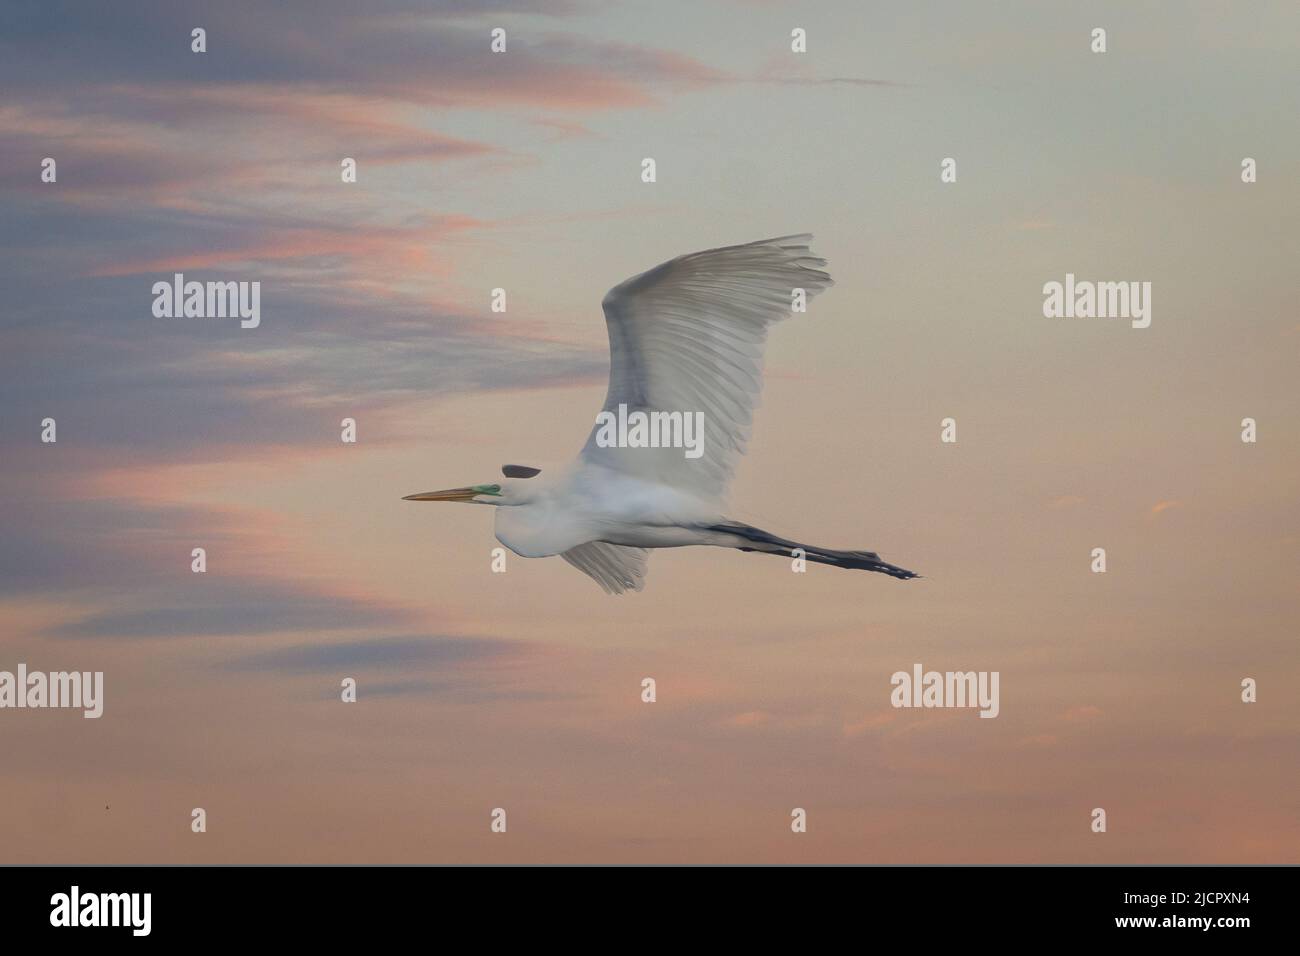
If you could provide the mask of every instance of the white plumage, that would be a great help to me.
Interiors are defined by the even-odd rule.
[[[811,562],[878,571],[904,579],[917,575],[883,562],[872,552],[838,551],[799,544],[724,517],[726,490],[746,445],[761,386],[763,353],[769,326],[791,315],[797,289],[810,299],[833,284],[823,261],[810,251],[808,235],[794,235],[680,256],[612,288],[603,301],[610,342],[610,381],[603,411],[612,415],[661,412],[703,416],[700,455],[688,458],[681,447],[602,446],[600,425],[595,426],[575,463],[560,474],[508,478],[491,484],[409,496],[409,500],[452,500],[496,505],[496,536],[501,543],[526,558],[560,555],[611,593],[642,589],[649,548],[710,545],[804,557]],[[525,475],[534,469],[506,465],[506,475]]]
[[[764,348],[769,327],[792,314],[793,289],[805,289],[808,300],[834,283],[822,268],[827,263],[809,251],[810,235],[797,235],[680,256],[614,287],[603,300],[611,351],[610,383],[603,410],[617,412],[620,403],[636,409],[703,411],[705,426],[704,457],[688,461],[678,449],[598,448],[594,430],[581,454],[588,461],[720,501],[744,451],[761,386]]]

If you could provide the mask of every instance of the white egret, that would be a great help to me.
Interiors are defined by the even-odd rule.
[[[761,383],[762,355],[768,327],[792,313],[792,302],[802,289],[808,299],[833,284],[822,259],[811,254],[808,235],[795,235],[680,256],[614,287],[603,300],[610,344],[610,381],[602,415],[575,462],[556,477],[527,466],[505,465],[501,481],[409,496],[403,500],[468,502],[496,506],[495,537],[516,554],[532,558],[559,555],[613,593],[642,589],[649,549],[705,545],[776,554],[839,567],[875,571],[906,580],[918,575],[887,563],[873,552],[833,550],[794,542],[724,516],[723,499],[739,456],[743,453]],[[663,436],[683,421],[703,424],[696,449],[645,446],[645,436],[610,442],[613,430],[599,423],[633,418],[636,413],[653,414]]]

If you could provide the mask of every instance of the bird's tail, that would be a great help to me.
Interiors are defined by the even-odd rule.
[[[885,562],[875,552],[833,550],[799,543],[785,539],[744,523],[728,521],[722,524],[710,526],[706,530],[730,536],[735,541],[728,541],[728,545],[747,552],[761,552],[793,557],[797,548],[808,561],[844,568],[867,570],[886,574],[899,579],[908,579],[921,577],[914,572]]]

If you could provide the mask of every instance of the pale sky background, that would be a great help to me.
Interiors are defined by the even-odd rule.
[[[1300,863],[1300,652],[1296,262],[1300,203],[1300,10],[1292,3],[489,2],[155,3],[6,3],[0,13],[0,621],[0,669],[104,670],[105,717],[87,721],[76,711],[0,711],[0,862],[835,862]],[[614,599],[560,560],[509,559],[507,574],[490,574],[491,510],[400,502],[401,494],[492,480],[502,463],[563,463],[580,448],[605,392],[606,344],[599,299],[617,281],[689,250],[811,231],[837,286],[771,335],[765,396],[732,495],[734,516],[815,545],[870,549],[927,577],[911,582],[708,548],[655,553],[646,591]],[[891,709],[889,675],[918,661],[930,670],[999,670],[1002,712]],[[262,322],[153,318],[151,285],[178,270],[190,278],[262,281]],[[1042,317],[1042,285],[1065,276],[1153,283],[1153,323]],[[508,53],[487,52],[491,27],[508,29]],[[339,443],[339,420],[357,418],[359,444]],[[508,314],[488,311],[491,288],[508,289]],[[340,183],[341,157],[358,159],[359,182]],[[507,808],[509,833],[488,832],[493,807]],[[939,161],[957,158],[958,183],[940,184]],[[1241,678],[1258,679],[1259,703],[1240,702]],[[189,52],[192,27],[208,29],[208,53]],[[808,833],[790,833],[791,807],[808,810]],[[39,442],[43,417],[58,419],[58,444]],[[1094,26],[1108,29],[1108,54],[1088,50]],[[808,54],[789,52],[793,27],[808,30]],[[359,680],[357,704],[338,701],[345,676]],[[958,444],[938,441],[945,416],[958,420]],[[1090,573],[1092,548],[1107,548],[1109,572]],[[208,833],[190,833],[191,808],[207,809]],[[58,183],[39,182],[44,156],[57,158]],[[1245,416],[1259,421],[1258,444],[1239,441]],[[1091,808],[1107,809],[1108,833],[1090,832]],[[189,572],[195,546],[208,549],[208,573]],[[1244,156],[1258,160],[1259,182],[1239,181]],[[640,703],[644,676],[657,679],[658,703]],[[657,159],[658,183],[639,181],[644,156]]]

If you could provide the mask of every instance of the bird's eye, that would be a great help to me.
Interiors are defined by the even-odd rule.
[[[540,473],[541,469],[528,466],[508,464],[502,467],[502,472],[505,477],[512,478],[530,478]]]

